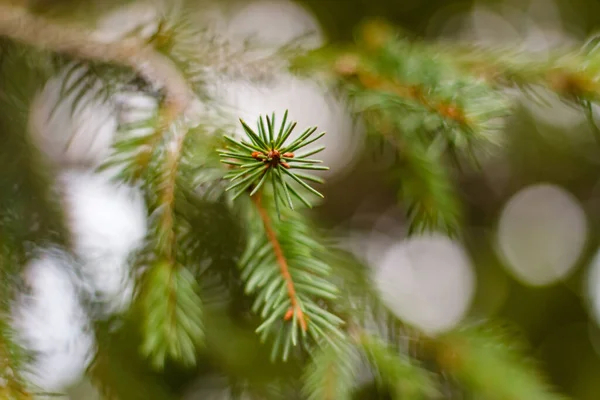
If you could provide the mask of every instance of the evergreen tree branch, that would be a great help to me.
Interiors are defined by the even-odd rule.
[[[439,229],[452,234],[458,233],[461,220],[459,203],[448,172],[449,166],[444,161],[445,157],[457,162],[463,155],[476,164],[476,150],[498,144],[504,116],[508,113],[510,102],[498,88],[470,72],[458,67],[454,58],[421,42],[412,42],[390,30],[369,27],[364,29],[356,43],[347,49],[333,48],[321,48],[308,56],[296,58],[292,68],[297,72],[324,71],[342,91],[349,101],[350,110],[364,122],[369,135],[393,145],[399,160],[392,171],[397,182],[401,182],[401,200],[407,203],[411,234]]]
[[[192,94],[186,81],[170,59],[156,51],[151,47],[135,40],[128,40],[112,43],[103,43],[92,38],[89,32],[80,27],[63,25],[32,14],[23,8],[6,4],[0,4],[0,34],[16,41],[39,48],[55,52],[68,54],[78,58],[103,62],[126,66],[134,70],[142,77],[151,83],[159,85],[165,92],[165,100],[171,116],[181,115],[187,108],[192,100]]]
[[[313,356],[305,371],[303,378],[304,385],[303,392],[308,400],[348,400],[352,399],[352,393],[355,387],[360,361],[356,350],[351,343],[345,343],[339,348],[330,346],[326,346],[318,350]]]
[[[428,96],[428,89],[415,85],[411,85],[376,75],[365,70],[355,70],[358,81],[368,90],[393,94],[409,101],[418,103],[427,110],[440,116],[440,118],[462,125],[471,125],[472,122],[468,120],[464,110],[462,110],[458,104],[448,103],[439,100]],[[350,71],[343,71],[345,73]]]
[[[290,274],[288,264],[280,244],[274,231],[268,214],[261,203],[261,198],[260,193],[252,197],[252,198],[262,220],[266,234],[273,248],[274,253],[286,286],[291,305],[291,309],[287,310],[284,318],[288,320],[293,317],[298,319],[301,328],[305,333],[307,329],[307,322],[301,306],[298,301],[296,293],[295,285]]]
[[[465,46],[441,47],[431,45],[432,50],[437,49],[455,60],[456,64],[473,74],[480,77],[497,86],[513,86],[521,88],[536,85],[543,87],[570,100],[583,99],[594,101],[600,100],[600,87],[596,78],[600,73],[598,62],[600,55],[598,48],[585,45],[581,48],[568,51],[558,52],[552,51],[550,55],[542,60],[534,59],[531,54],[519,49],[513,49],[505,47],[485,48],[478,46]]]
[[[202,303],[198,293],[199,289],[195,278],[184,263],[185,257],[184,250],[177,246],[181,233],[185,228],[186,221],[176,217],[177,197],[185,189],[180,179],[179,170],[183,155],[188,129],[177,122],[171,125],[162,154],[157,163],[158,167],[157,176],[150,178],[151,188],[150,193],[158,193],[157,197],[150,194],[153,211],[154,246],[153,251],[155,258],[151,267],[146,273],[141,296],[141,305],[144,316],[144,340],[142,346],[143,353],[150,357],[155,368],[162,369],[167,358],[171,358],[188,366],[193,366],[196,361],[197,349],[204,339]]]
[[[514,335],[507,335],[506,329],[487,326],[465,327],[432,340],[436,352],[438,362],[442,369],[452,374],[463,386],[471,391],[488,399],[498,400],[515,399],[542,400],[567,400],[564,396],[558,394],[547,384],[534,363],[524,355],[524,346],[519,346],[520,342]]]
[[[401,168],[396,173],[400,187],[400,197],[407,205],[407,216],[409,220],[409,234],[420,234],[431,231],[441,231],[452,236],[459,235],[462,221],[462,211],[456,190],[448,173],[448,167],[443,161],[443,155],[434,147],[427,149],[414,143],[398,150]]]
[[[329,310],[327,301],[333,301],[337,296],[338,288],[328,280],[332,268],[323,261],[325,250],[314,231],[299,214],[285,208],[281,210],[280,219],[274,218],[274,199],[265,197],[263,192],[261,199],[261,212],[253,201],[248,209],[247,230],[249,237],[244,253],[239,261],[246,292],[256,296],[251,311],[258,313],[263,321],[257,330],[262,341],[273,338],[271,357],[275,359],[281,357],[286,361],[292,353],[299,354],[299,348],[312,349],[311,344],[336,346],[345,336],[340,327],[344,321]],[[265,226],[264,215],[268,216],[269,223]]]
[[[159,224],[160,226],[159,231],[163,233],[163,237],[159,240],[159,252],[169,263],[174,263],[176,257],[175,250],[175,244],[174,206],[176,186],[179,163],[182,155],[183,147],[187,131],[180,129],[174,129],[173,136],[170,141],[166,146],[166,156],[164,168],[164,175],[159,202],[163,212],[162,211]]]
[[[432,375],[424,369],[419,366],[417,361],[411,359],[407,355],[387,344],[380,339],[369,335],[363,332],[359,332],[355,340],[357,341],[359,346],[366,354],[368,359],[375,370],[378,383],[390,392],[393,399],[428,399],[433,398],[438,395],[437,384],[434,380]]]

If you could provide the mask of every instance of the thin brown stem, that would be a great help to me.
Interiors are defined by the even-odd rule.
[[[269,216],[262,204],[260,194],[258,194],[252,197],[253,200],[259,213],[265,229],[266,234],[274,250],[277,262],[280,268],[281,274],[286,284],[288,295],[290,299],[292,312],[295,314],[303,331],[307,331],[307,325],[306,318],[297,297],[295,286],[290,273],[288,264],[276,234],[274,230]]]
[[[170,262],[174,262],[174,252],[175,240],[173,208],[175,199],[176,182],[178,169],[184,142],[186,137],[185,132],[176,131],[168,146],[169,151],[165,163],[165,173],[167,177],[166,181],[162,190],[160,205],[165,208],[162,216],[161,227],[167,234],[165,246],[163,250],[164,255]]]
[[[0,4],[0,35],[5,36],[19,42],[39,48],[61,53],[65,53],[83,59],[111,63],[130,67],[142,77],[151,83],[158,84],[165,92],[167,106],[172,114],[179,115],[186,110],[192,99],[192,94],[186,81],[172,61],[149,46],[136,40],[125,40],[117,42],[107,43],[101,42],[93,38],[90,32],[84,28],[72,25],[60,24],[32,14],[23,8],[6,4]]]
[[[410,99],[418,102],[431,111],[437,113],[443,117],[464,125],[470,124],[462,109],[456,105],[449,103],[438,102],[428,98],[423,94],[423,90],[418,86],[408,86],[396,81],[388,80],[363,71],[358,71],[358,77],[360,81],[366,88],[388,92],[404,98]]]
[[[176,291],[174,286],[175,274],[177,270],[175,249],[176,241],[174,214],[174,208],[176,184],[177,174],[186,135],[186,131],[180,131],[176,130],[173,134],[174,135],[167,147],[169,149],[165,165],[165,171],[167,178],[161,194],[161,207],[164,207],[161,222],[161,230],[166,233],[163,245],[161,249],[162,254],[169,263],[169,276],[168,280],[169,290],[167,299],[170,313],[170,323],[166,327],[171,330],[176,324],[176,308],[177,302]]]

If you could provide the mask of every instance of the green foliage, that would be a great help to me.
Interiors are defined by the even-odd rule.
[[[328,281],[332,268],[320,259],[325,250],[312,228],[300,215],[289,212],[282,212],[281,219],[272,218],[272,211],[265,210],[271,204],[260,202],[255,209],[250,209],[247,222],[249,235],[247,247],[239,263],[241,270],[241,277],[246,283],[245,288],[247,293],[256,296],[252,310],[263,318],[263,323],[256,329],[262,340],[273,338],[271,357],[287,359],[292,352],[297,352],[298,346],[308,347],[308,339],[312,338],[319,343],[326,342],[335,347],[338,341],[345,338],[339,327],[344,323],[340,318],[331,313],[324,304],[323,300],[334,301],[339,290]]]
[[[114,150],[113,155],[101,168],[106,169],[113,167],[119,168],[119,173],[118,178],[126,182],[133,182],[140,178],[141,175],[147,172],[146,168],[151,161],[154,152],[158,147],[157,145],[162,138],[162,131],[159,124],[160,118],[158,111],[144,120],[121,124],[119,128],[119,139],[113,146]]]
[[[307,399],[312,400],[348,400],[352,398],[351,396],[356,383],[360,361],[359,355],[350,343],[345,343],[340,347],[326,346],[316,351],[304,375],[304,384],[303,391]]]
[[[407,205],[407,214],[409,221],[409,234],[420,234],[433,231],[441,231],[453,235],[457,234],[462,222],[462,212],[456,191],[446,165],[440,162],[444,157],[439,147],[433,144],[428,148],[424,148],[418,144],[403,149],[399,161],[401,168],[397,170],[397,180],[400,184],[400,196]]]
[[[427,44],[408,40],[379,22],[373,22],[361,30],[357,44],[349,49],[329,48],[320,49],[310,55],[296,59],[293,68],[303,73],[326,70],[347,99],[350,108],[365,125],[369,133],[397,153],[399,162],[394,166],[395,175],[401,177],[395,181],[401,184],[401,201],[405,202],[412,234],[438,230],[454,235],[459,231],[461,220],[459,203],[448,171],[451,167],[446,159],[455,160],[468,156],[471,162],[476,162],[475,153],[499,144],[503,121],[510,108],[508,100],[497,88],[470,71],[465,71],[455,59],[441,51],[435,51]]]
[[[386,345],[380,339],[361,334],[360,346],[367,356],[376,373],[376,377],[379,384],[385,389],[388,389],[393,399],[426,399],[433,398],[438,394],[437,390],[437,385],[431,374],[419,366],[415,360],[411,360],[407,355],[398,350]]]
[[[181,362],[188,367],[195,365],[197,348],[203,341],[203,329],[201,301],[198,295],[197,284],[192,273],[180,266],[174,266],[167,262],[157,262],[147,273],[147,277],[144,283],[145,292],[141,296],[140,301],[144,317],[144,324],[142,328],[145,335],[141,348],[143,354],[149,357],[154,367],[158,369],[163,368],[165,361],[169,358]]]
[[[525,348],[519,345],[520,341],[513,335],[509,335],[507,329],[487,326],[477,326],[464,328],[440,338],[438,344],[438,360],[443,369],[451,373],[472,392],[488,399],[500,400],[515,399],[550,400],[565,400],[563,396],[555,393],[546,383],[531,360],[525,356]]]
[[[132,72],[120,67],[116,67],[109,64],[95,63],[80,61],[73,61],[66,59],[58,58],[55,62],[62,78],[62,82],[60,90],[60,96],[63,101],[67,99],[71,100],[71,113],[76,113],[79,108],[87,107],[93,100],[101,104],[111,101],[111,96],[115,94],[119,88],[123,87],[125,83],[134,80],[135,76]],[[60,101],[55,104],[55,109],[60,105]]]
[[[310,208],[312,204],[290,183],[290,179],[316,196],[324,197],[304,181],[323,183],[323,180],[315,176],[293,171],[294,169],[303,170],[325,170],[329,168],[317,165],[322,161],[306,158],[322,151],[325,147],[320,147],[301,154],[294,153],[319,139],[326,134],[323,132],[314,137],[311,136],[317,131],[316,127],[308,128],[297,138],[290,143],[285,144],[296,126],[296,122],[290,122],[286,125],[288,114],[286,110],[279,130],[275,129],[275,115],[266,118],[266,127],[262,115],[257,124],[258,134],[244,122],[240,121],[249,140],[236,140],[228,136],[223,137],[232,145],[229,149],[220,151],[223,163],[235,167],[226,177],[231,179],[232,183],[227,190],[236,189],[233,195],[234,200],[252,186],[250,196],[254,195],[266,184],[271,184],[277,207],[280,202],[294,210],[294,206],[291,195]]]

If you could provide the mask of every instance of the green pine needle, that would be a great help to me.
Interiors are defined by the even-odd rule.
[[[330,168],[320,165],[323,161],[307,158],[324,150],[323,146],[305,152],[299,155],[294,153],[321,138],[326,132],[313,136],[318,128],[312,127],[307,129],[293,141],[286,143],[296,126],[296,122],[289,122],[287,109],[278,130],[275,125],[275,113],[265,119],[260,115],[255,132],[247,123],[239,119],[246,134],[246,139],[238,140],[225,136],[229,145],[227,149],[218,151],[222,163],[231,167],[232,171],[225,176],[232,181],[227,191],[242,187],[242,190],[236,190],[232,197],[236,198],[249,190],[250,195],[255,195],[263,186],[270,175],[274,194],[278,197],[283,196],[281,200],[292,210],[294,207],[292,196],[308,207],[312,207],[311,203],[292,186],[294,182],[316,196],[323,198],[322,194],[306,182],[324,183],[322,179],[315,176],[298,173],[293,170],[326,170]]]

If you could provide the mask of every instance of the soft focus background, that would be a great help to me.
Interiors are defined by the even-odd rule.
[[[378,281],[389,306],[401,317],[427,331],[445,330],[463,321],[491,318],[511,321],[527,339],[553,384],[576,399],[600,399],[600,262],[598,232],[600,225],[600,146],[583,114],[546,92],[536,93],[537,101],[519,93],[510,93],[519,100],[497,150],[481,159],[481,171],[466,169],[456,175],[467,217],[464,247],[442,237],[406,240],[406,227],[393,180],[388,174],[390,159],[365,145],[360,129],[354,129],[342,106],[310,83],[281,75],[276,83],[264,87],[243,81],[215,82],[215,89],[240,116],[251,118],[259,113],[288,109],[301,125],[317,125],[328,133],[323,144],[329,146],[323,157],[332,170],[323,191],[327,199],[315,212],[322,225],[331,229],[347,247],[376,268]],[[240,40],[251,35],[270,45],[281,45],[300,35],[312,33],[306,45],[314,47],[326,42],[351,40],[356,26],[367,17],[383,17],[412,34],[428,40],[456,40],[515,46],[544,57],[549,50],[584,42],[600,25],[600,2],[593,0],[507,0],[503,1],[391,0],[265,0],[261,1],[220,1],[199,19]],[[112,7],[115,17],[99,27],[99,35],[118,35],[117,26],[147,18],[144,9]],[[73,392],[73,398],[91,399],[90,386],[85,383]],[[204,398],[191,387],[189,399]],[[38,7],[43,10],[46,2],[38,0]],[[91,10],[80,4],[82,14]]]
[[[468,216],[467,235],[469,262],[465,268],[459,256],[435,242],[413,245],[409,266],[404,248],[402,211],[398,209],[394,190],[387,180],[385,162],[370,154],[360,154],[356,163],[326,189],[326,202],[319,211],[324,219],[363,245],[360,250],[403,285],[412,285],[411,299],[397,299],[407,306],[399,305],[406,316],[420,321],[427,327],[443,326],[460,315],[463,305],[469,302],[468,315],[474,318],[494,317],[514,322],[526,337],[554,383],[577,399],[600,399],[600,264],[597,257],[600,210],[600,147],[582,113],[569,107],[549,93],[538,93],[547,103],[542,105],[524,96],[506,127],[506,146],[491,157],[482,161],[482,172],[463,172],[458,178]],[[543,57],[548,50],[583,42],[600,27],[600,3],[592,0],[414,1],[309,0],[305,2],[332,41],[351,38],[353,26],[366,16],[383,16],[418,36],[433,40],[461,40],[521,46]],[[396,264],[396,269],[389,269],[387,263]],[[442,288],[452,282],[454,289]]]
[[[600,147],[582,113],[569,107],[548,93],[539,93],[546,105],[522,96],[513,117],[507,122],[505,146],[492,156],[482,161],[482,172],[465,171],[457,177],[468,216],[467,237],[467,262],[461,251],[438,239],[416,243],[404,241],[403,211],[398,206],[392,180],[388,180],[386,163],[377,152],[354,150],[353,144],[361,144],[335,128],[337,144],[329,138],[338,153],[332,166],[336,174],[325,190],[326,201],[318,211],[321,219],[337,229],[357,252],[379,267],[382,279],[393,283],[389,290],[400,314],[427,329],[436,329],[456,323],[466,309],[469,317],[506,319],[518,325],[553,382],[576,399],[600,399],[600,263],[596,257],[600,216]],[[520,46],[543,57],[548,50],[583,42],[600,27],[600,3],[592,0],[563,0],[450,1],[440,0],[403,1],[370,0],[308,0],[303,2],[318,23],[324,37],[334,41],[351,39],[354,27],[366,17],[383,17],[428,40],[460,40]],[[280,30],[279,2],[273,1],[271,13],[265,1],[263,15],[257,11],[242,13],[241,23],[251,26],[256,18],[258,33],[274,24]],[[294,21],[309,19],[300,16]],[[340,127],[342,121],[331,124]],[[259,10],[258,4],[249,8]]]

